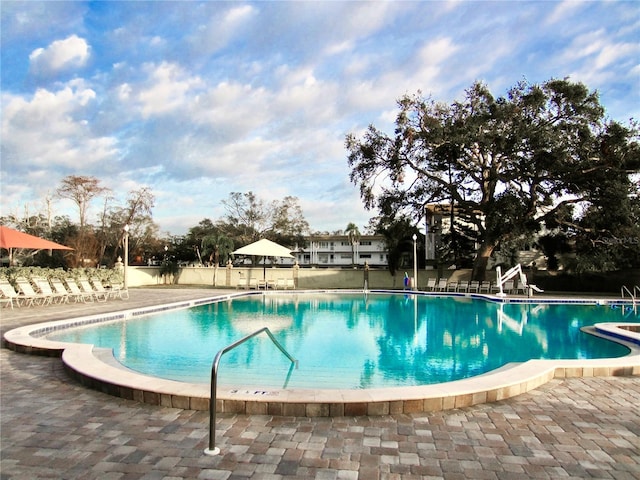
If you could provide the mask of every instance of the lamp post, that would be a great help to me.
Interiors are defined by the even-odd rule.
[[[127,276],[128,266],[128,258],[129,254],[128,250],[129,230],[130,228],[128,224],[124,226],[124,277],[123,281],[124,289],[127,290],[128,288],[128,280]]]
[[[418,281],[417,274],[417,235],[415,234],[414,233],[412,237],[413,241],[413,252],[414,274],[413,278],[414,284],[412,289],[417,290]]]

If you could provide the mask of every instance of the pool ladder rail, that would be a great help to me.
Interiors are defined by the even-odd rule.
[[[220,454],[220,449],[215,446],[215,434],[216,408],[217,376],[220,362],[222,355],[239,346],[248,340],[264,332],[267,334],[274,344],[292,363],[292,367],[297,366],[297,360],[291,356],[281,344],[276,339],[268,327],[264,327],[223,348],[217,353],[213,362],[211,374],[211,389],[209,411],[210,411],[209,434],[209,446],[204,451],[205,455],[214,456]]]
[[[632,306],[634,313],[636,313],[639,300],[640,300],[638,296],[640,293],[640,286],[635,285],[631,291],[627,286],[623,285],[621,288],[621,296],[623,300],[627,294],[631,298]]]

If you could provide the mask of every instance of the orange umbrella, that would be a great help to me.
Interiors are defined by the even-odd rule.
[[[0,226],[0,248],[9,249],[14,248],[37,249],[44,249],[73,250],[72,248],[47,240],[12,229],[5,226]]]
[[[47,240],[12,229],[5,226],[0,226],[0,248],[9,250],[9,265],[13,265],[13,249],[18,248],[40,250],[44,249],[49,250],[57,249],[58,250],[73,250],[72,248]]]

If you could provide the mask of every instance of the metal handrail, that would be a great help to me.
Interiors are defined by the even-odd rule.
[[[297,366],[297,362],[277,340],[271,332],[268,327],[264,327],[225,347],[217,353],[212,365],[211,376],[210,412],[209,431],[209,447],[203,451],[206,454],[212,456],[218,455],[221,451],[215,445],[216,400],[217,382],[217,377],[219,365],[222,355],[227,352],[242,344],[253,337],[265,331],[269,337],[276,346],[293,364]]]
[[[624,285],[621,288],[621,296],[624,300],[625,294],[625,292],[629,295],[632,301],[632,303],[635,307],[635,301],[636,299],[633,293]],[[634,291],[639,287],[635,286],[637,287],[634,287]]]

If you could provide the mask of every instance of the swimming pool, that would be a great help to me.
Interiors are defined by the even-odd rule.
[[[48,336],[49,340],[90,344],[113,349],[115,358],[128,368],[157,377],[193,383],[209,383],[212,359],[219,349],[266,325],[299,363],[292,371],[290,362],[265,338],[258,337],[227,354],[221,364],[218,385],[240,385],[258,388],[369,389],[437,384],[476,376],[499,368],[507,364],[525,362],[532,359],[589,359],[622,357],[630,352],[626,346],[582,332],[581,328],[601,322],[620,322],[621,312],[608,306],[565,303],[506,303],[468,296],[403,295],[384,293],[298,293],[247,296],[154,315],[149,317],[62,330]],[[640,322],[637,314],[626,314],[625,322]]]

